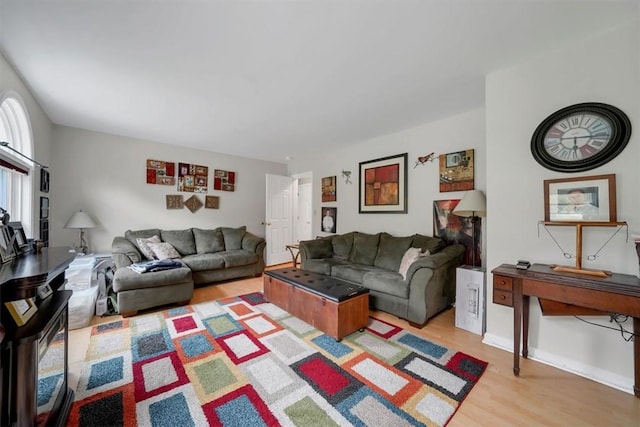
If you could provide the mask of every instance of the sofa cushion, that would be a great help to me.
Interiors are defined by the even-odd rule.
[[[192,230],[190,228],[185,230],[161,230],[161,238],[163,242],[169,242],[182,256],[194,254],[196,253],[196,246]]]
[[[178,268],[156,272],[138,273],[129,268],[120,268],[115,271],[113,282],[113,290],[116,292],[146,288],[158,288],[164,286],[169,286],[182,283],[192,282],[191,271],[187,266]]]
[[[125,232],[124,237],[136,246],[140,251],[137,241],[138,238],[150,238],[155,235],[160,236],[161,234],[159,229],[144,229],[142,230],[134,230],[136,231],[128,230]]]
[[[224,238],[225,250],[238,250],[242,248],[242,240],[246,231],[246,226],[244,226],[237,228],[221,227],[220,229],[222,233]]]
[[[404,253],[411,245],[414,236],[400,237],[394,237],[387,233],[382,233],[380,236],[380,241],[377,254],[373,265],[382,268],[393,271],[398,271]]]
[[[373,265],[377,254],[380,236],[380,232],[374,235],[358,232],[354,234],[353,245],[349,259],[351,261],[357,264],[366,265]]]
[[[353,243],[353,239],[355,232],[351,232],[341,235],[335,236],[331,239],[331,243],[333,247],[333,257],[336,258],[345,260],[349,259]]]
[[[405,299],[409,297],[409,283],[403,279],[399,273],[385,270],[378,271],[372,271],[364,274],[362,284],[371,290],[391,295]]]
[[[428,250],[432,254],[434,254],[446,247],[446,242],[443,240],[436,237],[426,236],[425,235],[415,234],[413,237],[412,245],[410,246],[420,248],[424,251]]]
[[[365,274],[371,272],[376,271],[380,271],[380,269],[376,267],[356,264],[346,264],[342,265],[334,265],[331,270],[331,274],[333,277],[364,285],[364,278]]]
[[[161,241],[159,235],[155,235],[149,238],[136,238],[137,245],[140,249],[140,251],[145,258],[150,260],[154,258],[153,251],[149,248],[148,243],[160,243]]]
[[[328,258],[332,257],[333,253],[333,247],[331,241],[328,239],[316,239],[314,240],[310,240],[305,242],[305,247],[307,250],[307,257],[311,259]]]
[[[181,255],[177,251],[170,243],[166,242],[162,242],[158,243],[148,243],[148,247],[152,252],[155,259],[160,260],[172,259],[181,258]]]
[[[249,250],[247,251],[255,252],[261,243],[265,242],[264,238],[255,235],[247,231],[242,238],[242,249]]]
[[[220,229],[219,228],[213,229],[205,229],[193,228],[192,230],[194,237],[196,247],[196,251],[198,254],[219,252],[225,250],[224,238]]]
[[[255,253],[240,249],[236,250],[227,250],[216,254],[224,259],[226,268],[233,267],[243,266],[253,264],[257,262],[257,256]]]
[[[331,275],[332,267],[338,265],[349,265],[349,261],[333,258],[324,258],[322,259],[307,259],[305,262],[305,270],[327,275]]]
[[[193,272],[209,270],[221,269],[225,267],[225,262],[224,258],[217,253],[216,254],[210,253],[199,253],[184,257],[182,260]]]

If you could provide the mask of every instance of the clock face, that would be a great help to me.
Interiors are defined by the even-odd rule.
[[[577,113],[569,116],[554,123],[545,134],[544,139],[544,150],[552,157],[559,160],[568,161],[587,159],[597,154],[607,147],[611,140],[613,131],[611,122],[605,117],[592,113]]]
[[[627,116],[620,110],[610,105],[599,103],[583,103],[564,108],[550,115],[539,125],[533,135],[531,142],[531,150],[536,161],[548,169],[564,172],[577,172],[593,169],[610,161],[624,149],[629,140],[631,132],[631,125]]]

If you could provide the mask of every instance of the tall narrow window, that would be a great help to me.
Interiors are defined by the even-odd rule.
[[[21,221],[28,236],[34,236],[33,215],[33,185],[35,166],[6,147],[0,147],[0,205],[10,213],[12,221]],[[33,143],[30,123],[27,111],[22,100],[18,94],[13,91],[0,92],[0,142],[7,142],[11,148],[20,152],[29,158],[33,158]]]

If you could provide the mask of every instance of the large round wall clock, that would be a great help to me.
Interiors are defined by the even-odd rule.
[[[531,148],[532,154],[536,161],[547,169],[563,172],[578,172],[590,170],[605,164],[620,154],[629,141],[631,133],[631,124],[626,114],[616,107],[602,103],[582,103],[566,107],[555,112],[542,121],[533,134],[531,142]]]

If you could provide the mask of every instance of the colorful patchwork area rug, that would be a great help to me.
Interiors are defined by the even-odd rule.
[[[69,417],[69,426],[279,426],[387,426],[446,425],[486,369],[487,363],[429,341],[400,328],[372,317],[366,329],[349,335],[339,342],[263,299],[262,292],[167,310],[95,326]]]

